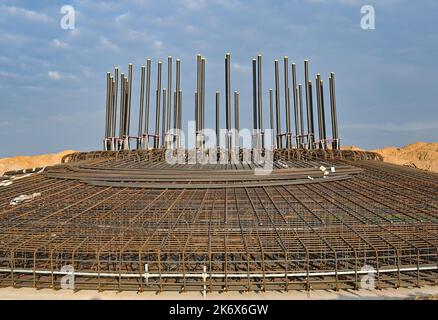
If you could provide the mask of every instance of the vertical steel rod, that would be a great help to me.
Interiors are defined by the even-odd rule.
[[[195,116],[196,132],[196,136],[198,135],[199,127],[199,107],[198,102],[199,104],[199,98],[198,91],[195,91]]]
[[[236,136],[235,137],[235,146],[236,148],[240,148],[239,130],[240,130],[239,125],[239,94],[236,90],[234,93],[234,109],[235,113],[234,115]]]
[[[320,105],[321,111],[321,118],[323,143],[322,143],[324,148],[326,148],[326,129],[325,114],[324,99],[323,80],[320,80],[320,101],[321,107]]]
[[[203,130],[205,127],[205,73],[206,59],[203,57],[201,60],[201,107],[202,105],[201,112],[201,129]]]
[[[161,133],[161,146],[164,148],[166,148],[166,141],[167,143],[166,137],[167,133],[166,128],[166,123],[168,118],[166,116],[166,112],[163,111],[166,110],[166,102],[167,92],[166,88],[163,88],[162,92],[163,98],[162,104],[163,108],[162,124]]]
[[[313,123],[313,111],[311,106],[310,105],[310,101],[312,93],[309,88],[309,82],[311,85],[311,83],[309,79],[309,61],[305,59],[304,64],[305,88],[306,102],[307,115],[308,125],[308,145],[309,149],[313,149],[314,136],[313,135],[314,133],[313,128],[314,130]]]
[[[124,73],[121,73],[120,86],[120,115],[119,134],[119,138],[122,139],[123,139],[124,129],[125,120],[124,122],[125,105],[124,103],[125,99],[124,88],[125,81],[125,77]]]
[[[170,130],[171,128],[171,117],[172,111],[171,113],[172,97],[172,57],[168,55],[168,77],[167,96],[167,117],[166,132]]]
[[[216,146],[218,151],[219,151],[220,145],[220,92],[218,91],[216,91],[215,99],[216,105]]]
[[[140,140],[141,142],[141,138],[143,134],[143,125],[144,105],[144,96],[145,76],[145,67],[144,64],[141,68],[141,85],[140,94],[139,113],[139,118],[138,133],[138,137]]]
[[[300,143],[300,138],[298,137],[300,134],[299,112],[298,109],[298,93],[296,75],[296,64],[292,62],[292,83],[293,89],[292,87],[293,93],[294,110],[295,128],[296,144],[298,148]]]
[[[314,132],[313,111],[313,102],[312,87],[312,83],[310,79],[308,82],[308,96],[309,100],[307,112],[308,128],[308,147],[313,150],[314,136]]]
[[[291,148],[291,128],[290,117],[291,119],[290,112],[290,98],[289,83],[289,79],[288,58],[286,55],[284,58],[284,88],[285,98],[286,130],[286,148]]]
[[[132,84],[132,72],[133,74],[132,67],[132,63],[130,63],[128,67],[128,84],[127,93],[128,97],[127,98],[128,102],[126,108],[127,112],[126,113],[127,124],[126,125],[126,135],[129,136],[130,130],[131,107]]]
[[[197,115],[197,124],[196,131],[200,131],[200,112],[201,100],[200,102],[201,96],[201,60],[202,58],[200,54],[198,54],[197,57],[197,91],[196,89],[197,95],[196,113]]]
[[[321,98],[320,83],[321,79],[320,74],[317,74],[315,82],[315,88],[317,103],[317,110],[318,130],[318,134],[320,142],[319,144],[321,148],[322,146],[323,135],[322,131],[323,127],[322,121],[321,104]]]
[[[300,133],[301,137],[300,141],[301,143],[301,147],[304,143],[304,120],[303,105],[303,101],[302,84],[299,84],[298,87],[299,104],[299,108],[300,126]]]
[[[230,134],[231,126],[231,97],[230,90],[231,92],[230,85],[230,53],[227,53],[225,59],[225,90],[226,95],[225,99],[226,105],[226,148],[228,155],[228,161],[232,160],[231,159],[231,148],[232,142]]]
[[[258,100],[257,98],[258,106],[258,115],[260,134],[260,141],[259,145],[263,151],[264,147],[264,141],[263,120],[263,104],[262,83],[262,56],[260,53],[257,58],[258,66],[257,64],[258,84]]]
[[[129,134],[130,114],[128,109],[129,105],[129,82],[128,78],[125,77],[125,115],[124,113],[125,120],[124,118],[125,124],[124,128],[125,146],[124,144],[126,150],[127,147],[126,141],[127,139],[129,143]]]
[[[181,63],[180,59],[176,59],[176,93],[177,93],[174,105],[175,105],[175,109],[174,113],[176,114],[174,121],[175,121],[174,127],[180,129],[179,126],[179,118],[181,113],[180,106],[179,91],[180,93],[181,87],[180,89],[181,83]]]
[[[274,122],[273,103],[273,90],[271,89],[269,89],[269,97],[270,115],[270,128],[272,133],[271,134],[271,147],[274,148],[275,148],[275,143],[274,126]]]
[[[255,131],[258,127],[257,108],[257,77],[256,73],[257,67],[257,61],[258,60],[254,59],[252,61],[252,66],[253,86],[253,128]]]
[[[178,129],[182,130],[182,117],[183,113],[182,94],[182,90],[179,90],[178,95]]]
[[[146,148],[148,148],[149,144],[149,122],[150,102],[150,97],[151,77],[151,59],[147,59],[147,63],[146,66],[147,70],[146,83],[146,101],[145,122],[145,130],[144,132],[146,140],[145,143]]]
[[[335,85],[335,74],[332,72],[330,75],[330,92],[331,108],[332,130],[332,137],[333,139],[332,148],[336,150],[339,149],[340,146],[338,132],[337,117],[336,106]]]
[[[279,64],[278,60],[274,60],[275,84],[275,95],[276,115],[276,126],[277,148],[282,148],[281,124],[280,102],[279,81]]]
[[[112,106],[111,111],[111,133],[110,133],[112,141],[111,142],[111,150],[114,150],[115,144],[115,137],[116,117],[116,111],[115,90],[115,81],[114,77],[111,77],[112,81],[111,82],[111,94],[112,92],[111,98],[111,102]]]
[[[105,122],[105,139],[107,139],[109,137],[110,125],[110,98],[111,100],[110,93],[110,72],[107,72],[107,77],[106,98],[106,110],[105,117],[106,115]],[[105,147],[106,145],[106,141],[105,142]]]
[[[113,119],[112,137],[115,137],[116,135],[116,130],[117,118],[118,98],[118,80],[119,76],[118,67],[115,67],[114,80],[115,80],[114,84],[114,88],[113,90],[114,94],[114,98]]]
[[[257,98],[258,106],[258,118],[259,122],[258,126],[261,131],[263,131],[263,115],[262,108],[263,110],[262,99],[263,95],[262,94],[262,56],[263,55],[259,54],[257,60],[258,64],[257,66],[258,86],[258,96],[257,94],[258,100]]]
[[[155,131],[154,144],[154,148],[159,148],[159,130],[160,122],[159,124],[160,116],[161,95],[161,87],[162,67],[162,62],[158,60],[157,86],[156,95],[156,116]]]

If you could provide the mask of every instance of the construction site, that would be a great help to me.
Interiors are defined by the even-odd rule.
[[[377,152],[342,150],[338,129],[335,73],[330,73],[325,83],[321,74],[310,75],[308,59],[304,61],[302,82],[297,75],[297,66],[286,57],[274,61],[274,89],[263,90],[262,55],[252,59],[252,103],[241,103],[238,90],[231,90],[231,55],[226,53],[224,66],[224,99],[217,90],[214,101],[205,102],[206,58],[200,55],[196,57],[196,87],[191,104],[182,105],[181,60],[171,58],[167,57],[167,86],[165,82],[162,61],[157,61],[156,91],[151,95],[153,63],[149,58],[140,70],[140,100],[138,106],[138,131],[131,130],[133,65],[129,64],[127,73],[107,73],[105,127],[102,150],[67,154],[59,165],[6,172],[0,180],[0,287],[61,288],[65,276],[74,276],[74,290],[185,291],[209,292],[242,291],[341,289],[359,289],[364,287],[364,277],[371,279],[373,288],[426,286],[438,284],[438,175],[417,169],[385,163]],[[242,117],[252,115],[248,146],[240,134]],[[205,127],[205,117],[214,118],[216,126],[208,133]],[[183,135],[183,125],[193,118],[194,130]],[[219,117],[221,109],[225,114],[225,120]],[[195,141],[192,147],[186,140]]]

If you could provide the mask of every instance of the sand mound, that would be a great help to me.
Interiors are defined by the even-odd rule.
[[[413,167],[433,172],[438,173],[438,142],[429,143],[423,142],[415,142],[417,143],[410,144],[400,148],[394,147],[388,147],[381,149],[371,150],[382,155],[385,162]]]
[[[0,159],[0,175],[8,171],[25,169],[41,167],[58,164],[60,163],[63,156],[70,153],[77,152],[72,150],[66,150],[58,153],[30,156],[20,156]]]

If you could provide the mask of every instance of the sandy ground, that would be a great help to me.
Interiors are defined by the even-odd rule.
[[[100,292],[92,290],[84,290],[76,292],[69,290],[62,290],[23,288],[0,288],[0,300],[88,300],[92,299],[105,300],[197,300],[201,299],[222,300],[327,300],[346,300],[363,299],[367,300],[398,299],[436,299],[438,296],[438,286],[426,286],[419,288],[410,288],[371,290],[341,290],[337,292],[332,290],[296,291],[283,292],[277,291],[261,293],[252,292],[246,293],[233,292],[223,293],[208,293],[205,298],[199,292],[188,292],[184,293],[172,292],[157,293],[151,292],[138,293],[134,292],[124,292],[108,291]]]
[[[4,158],[0,159],[0,175],[8,171],[25,169],[42,167],[52,165],[59,164],[63,156],[67,154],[75,152],[71,150],[66,150],[58,153],[30,156],[20,156],[8,158]]]
[[[412,144],[407,145],[401,148],[391,147],[387,147],[382,149],[372,150],[382,155],[385,162],[386,162],[418,168],[423,170],[427,170],[433,172],[438,173],[438,142],[429,143],[421,142],[417,142]]]

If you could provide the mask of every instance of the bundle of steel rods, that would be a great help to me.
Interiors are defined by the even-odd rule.
[[[329,95],[332,135],[331,139],[327,138],[324,85],[321,75],[317,73],[314,84],[309,77],[309,60],[304,60],[304,84],[297,82],[297,67],[295,63],[291,63],[292,88],[289,79],[289,59],[286,55],[283,59],[284,99],[284,116],[281,105],[279,60],[274,60],[274,89],[269,88],[269,127],[274,133],[270,135],[270,141],[266,141],[263,118],[262,57],[259,53],[256,59],[252,59],[252,102],[253,126],[252,149],[265,150],[266,144],[275,149],[325,149],[330,148],[336,150],[340,148],[337,119],[335,87],[335,74],[331,72],[329,78]],[[176,59],[175,91],[172,91],[173,74],[172,69],[173,60],[170,55],[167,60],[167,88],[162,88],[162,60],[157,61],[157,77],[155,97],[155,124],[154,133],[150,134],[149,118],[150,106],[152,60],[147,58],[146,66],[141,66],[141,77],[138,132],[136,136],[130,136],[132,81],[132,63],[128,68],[128,77],[122,72],[120,76],[120,99],[118,95],[119,77],[118,67],[114,71],[114,75],[107,73],[106,117],[105,128],[104,150],[131,150],[130,139],[136,139],[136,149],[162,148],[167,149],[184,147],[181,142],[182,117],[181,60]],[[215,91],[216,147],[220,152],[220,139],[224,138],[225,151],[241,148],[239,133],[239,92],[234,90],[234,128],[232,127],[231,64],[231,56],[228,52],[225,56],[225,137],[221,137],[219,116],[220,112],[220,91]],[[205,145],[206,88],[206,58],[198,53],[196,58],[197,62],[196,84],[194,108],[196,149],[203,149]],[[314,120],[314,95],[316,103],[318,134],[316,139]],[[116,138],[117,113],[119,108],[119,134]],[[285,131],[281,129],[283,121],[285,125]],[[291,98],[293,105],[293,112],[291,112]],[[294,121],[290,121],[293,115]]]

